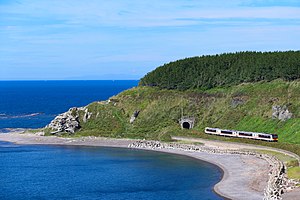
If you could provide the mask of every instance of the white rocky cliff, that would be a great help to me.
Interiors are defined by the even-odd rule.
[[[53,131],[50,133],[55,134],[61,132],[63,132],[76,133],[74,132],[81,128],[79,118],[79,111],[83,111],[84,113],[83,118],[83,122],[85,122],[91,117],[92,113],[88,112],[88,109],[85,107],[79,107],[81,108],[73,107],[75,108],[70,108],[68,111],[59,115],[52,120],[49,125],[46,126],[46,128],[49,128]]]

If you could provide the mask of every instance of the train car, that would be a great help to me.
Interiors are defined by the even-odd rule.
[[[278,135],[274,134],[272,134],[253,132],[240,131],[232,130],[228,130],[216,128],[212,128],[206,127],[205,129],[205,133],[214,135],[218,135],[228,137],[236,137],[240,138],[253,139],[266,141],[277,142],[278,140]]]
[[[237,134],[236,131],[230,130],[224,130],[217,128],[211,128],[207,127],[206,129],[205,127],[205,133],[210,134],[219,135],[229,137],[236,137]]]
[[[278,135],[274,134],[259,133],[255,133],[257,134],[255,139],[267,141],[272,141],[277,142],[278,140]]]

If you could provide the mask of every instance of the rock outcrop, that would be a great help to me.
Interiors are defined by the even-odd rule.
[[[239,106],[239,105],[243,105],[245,102],[242,98],[236,97],[232,99],[231,102],[231,107],[235,108]]]
[[[91,117],[92,116],[92,112],[89,112],[87,107],[82,107],[76,108],[78,107],[75,107],[71,108],[66,112],[59,115],[52,120],[49,125],[46,126],[46,128],[49,128],[53,131],[50,133],[55,134],[61,132],[65,132],[74,133],[81,128],[80,124],[79,115],[80,117],[79,112],[81,112],[82,120],[82,122],[86,123]]]
[[[292,113],[288,110],[287,106],[283,106],[275,105],[276,106],[272,106],[272,118],[274,119],[278,119],[282,121],[285,121],[291,118],[292,117]]]
[[[133,111],[135,112],[133,113],[130,119],[130,123],[132,124],[138,116],[140,111],[138,109],[137,111]]]
[[[66,112],[61,114],[56,117],[55,118],[55,119],[51,121],[49,125],[46,126],[46,128],[49,128],[54,131],[50,133],[55,134],[61,132],[68,132],[73,133],[80,128],[78,109],[79,108],[73,107],[75,108],[71,108]]]
[[[89,110],[86,108],[85,107],[84,112],[83,119],[82,119],[85,124],[89,118],[90,120],[90,118],[92,115],[92,113],[87,111]]]

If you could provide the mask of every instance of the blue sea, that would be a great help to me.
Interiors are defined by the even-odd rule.
[[[138,81],[0,81],[0,129],[7,128],[40,128],[46,125],[57,115],[68,110],[70,108],[84,106],[94,101],[106,100],[110,97],[122,91],[138,85]]]
[[[213,192],[213,187],[222,177],[222,170],[214,165],[184,156],[147,151],[117,148],[60,146],[48,145],[18,145],[0,141],[0,199],[6,200],[33,199],[75,199],[82,200],[89,199],[112,200],[150,199],[161,200],[190,200],[197,199],[204,200],[208,199],[215,200],[223,199]],[[36,128],[43,127],[51,121],[57,114],[67,111],[70,107],[83,106],[93,101],[105,100],[119,92],[137,85],[138,81],[2,81],[0,85],[0,132],[6,128]]]

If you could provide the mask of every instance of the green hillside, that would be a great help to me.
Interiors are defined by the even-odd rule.
[[[217,55],[196,57],[188,58],[169,63],[162,66],[149,73],[140,80],[140,85],[147,86],[157,86],[160,88],[185,90],[188,89],[207,89],[215,87],[224,86],[235,85],[246,82],[271,81],[280,78],[284,80],[291,81],[300,78],[300,51],[288,51],[286,52],[247,52],[229,53]]]
[[[111,98],[110,102],[95,102],[87,106],[88,111],[92,113],[91,118],[84,123],[82,119],[85,112],[80,111],[80,121],[81,129],[74,134],[79,136],[86,135],[91,135],[113,137],[121,137],[147,139],[169,140],[171,135],[189,136],[252,143],[278,147],[296,152],[300,155],[300,81],[287,82],[282,80],[275,80],[271,82],[248,83],[224,88],[215,88],[204,91],[191,90],[187,91],[165,90],[152,87],[137,87],[123,92]],[[273,143],[242,139],[225,138],[216,136],[212,136],[204,134],[204,128],[207,126],[228,129],[274,133],[279,134],[279,143]],[[276,105],[286,106],[289,111],[293,114],[291,119],[284,121],[272,118],[272,106]],[[184,115],[196,117],[196,124],[194,128],[190,130],[182,130],[178,122],[181,117],[182,109]],[[129,123],[130,117],[137,109],[141,112],[133,123]]]
[[[190,58],[174,62],[158,68],[144,77],[138,87],[127,90],[113,97],[108,101],[91,103],[86,109],[75,111],[71,115],[79,121],[80,127],[75,136],[89,135],[113,137],[119,137],[162,140],[170,140],[172,136],[188,136],[259,144],[276,147],[292,151],[300,155],[300,78],[300,51],[294,52],[287,52],[260,53],[252,52],[245,52],[233,54],[224,54],[217,56],[209,56]],[[205,134],[203,129],[208,127],[258,132],[275,133],[279,135],[279,143],[273,143],[244,139],[219,137]],[[195,128],[182,130],[178,122],[182,115],[195,118]],[[287,117],[274,116],[274,108],[279,108]],[[130,118],[138,110],[139,114],[134,122],[130,124]],[[87,120],[87,113],[91,113]],[[203,62],[207,64],[204,68]]]

